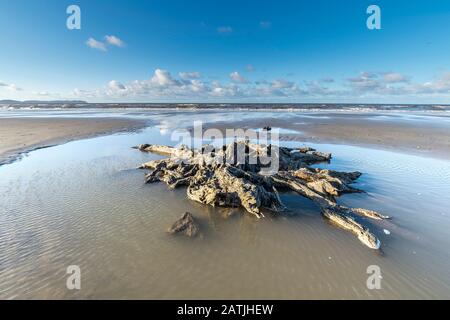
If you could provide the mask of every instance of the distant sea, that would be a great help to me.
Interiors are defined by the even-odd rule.
[[[202,109],[221,110],[219,109],[246,110],[270,110],[293,111],[359,111],[363,112],[380,111],[450,111],[450,105],[436,104],[329,104],[295,103],[199,103],[87,103],[71,102],[67,103],[57,102],[32,102],[34,103],[22,102],[4,103],[0,100],[0,109],[7,110],[28,109],[26,110],[39,109],[184,109],[189,110]]]

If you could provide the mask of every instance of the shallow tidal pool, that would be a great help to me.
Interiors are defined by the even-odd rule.
[[[338,202],[349,206],[373,209],[392,216],[393,220],[371,223],[371,229],[382,241],[381,253],[366,248],[352,235],[326,222],[312,202],[292,193],[282,194],[281,198],[289,209],[286,213],[255,219],[239,209],[212,208],[187,200],[184,187],[170,192],[164,184],[144,185],[144,172],[136,169],[137,165],[159,156],[139,152],[131,147],[142,143],[173,144],[168,134],[157,126],[137,132],[86,139],[35,151],[17,162],[0,167],[0,298],[64,298],[239,299],[294,299],[325,298],[386,299],[409,298],[417,299],[450,298],[450,213],[448,207],[450,196],[450,164],[445,161],[365,148],[324,144],[307,144],[321,151],[333,153],[333,161],[317,167],[364,172],[355,185],[368,193],[345,195]],[[199,221],[202,235],[194,239],[169,235],[165,230],[187,210]],[[81,271],[81,290],[68,290],[66,286],[68,265],[78,265]],[[381,290],[370,290],[367,286],[367,268],[373,265],[379,266],[381,271]],[[304,145],[298,142],[284,142],[288,146]]]

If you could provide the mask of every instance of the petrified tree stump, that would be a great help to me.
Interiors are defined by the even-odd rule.
[[[337,204],[336,198],[345,193],[363,192],[350,185],[362,175],[358,172],[342,172],[314,168],[310,165],[331,161],[332,154],[319,152],[311,148],[290,148],[253,144],[245,141],[232,143],[219,148],[205,146],[198,150],[182,146],[177,148],[166,146],[144,144],[135,148],[145,152],[158,153],[169,157],[166,159],[152,161],[142,164],[139,168],[152,170],[144,176],[147,183],[164,182],[172,189],[182,186],[187,186],[187,197],[194,201],[213,206],[230,207],[242,207],[249,213],[258,218],[264,217],[262,209],[280,212],[286,209],[279,197],[278,190],[288,189],[312,200],[319,208],[323,216],[338,226],[355,234],[362,243],[373,249],[380,248],[380,240],[357,218],[362,216],[377,220],[390,218],[374,211],[360,208],[350,208]],[[264,167],[259,158],[269,155],[278,163],[278,171],[271,175],[263,174]],[[245,150],[244,156],[238,157],[235,150]],[[182,222],[189,222],[189,214]]]

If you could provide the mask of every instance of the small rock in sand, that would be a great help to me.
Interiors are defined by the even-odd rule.
[[[180,219],[175,222],[169,229],[168,232],[172,234],[178,233],[182,233],[187,236],[190,237],[194,237],[198,234],[199,230],[199,228],[194,219],[191,213],[187,212],[185,212]]]

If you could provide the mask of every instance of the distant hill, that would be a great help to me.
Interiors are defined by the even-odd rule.
[[[24,101],[12,100],[0,100],[0,104],[45,104],[49,105],[50,104],[87,104],[87,102],[86,101],[76,100],[53,100],[49,101],[39,100],[28,100]]]
[[[9,100],[0,100],[0,104],[19,104],[20,102],[21,101]]]

